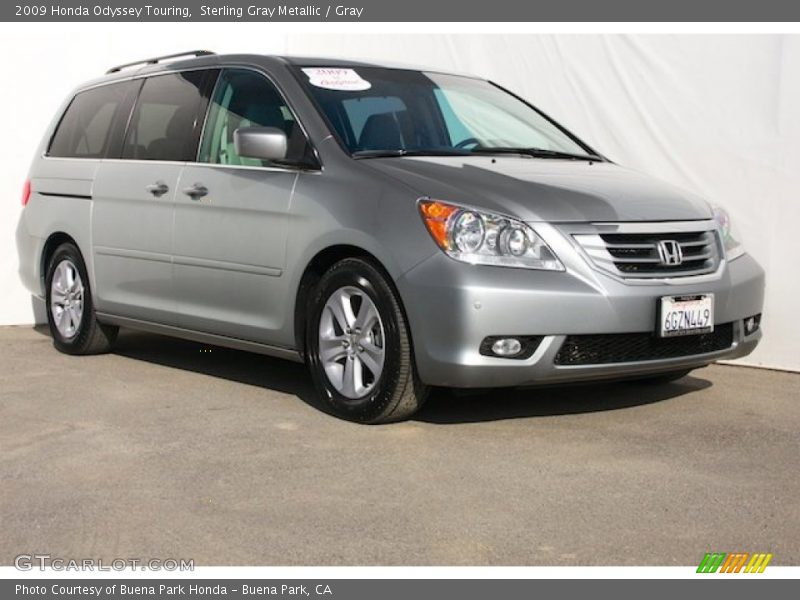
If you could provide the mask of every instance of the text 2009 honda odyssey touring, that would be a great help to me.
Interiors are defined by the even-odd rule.
[[[422,405],[428,386],[480,388],[620,378],[672,379],[720,358],[736,358],[752,352],[760,337],[764,272],[731,235],[727,214],[696,198],[613,164],[532,106],[493,83],[476,78],[334,60],[192,53],[191,58],[167,57],[112,69],[105,77],[80,87],[57,115],[32,165],[17,236],[22,278],[33,293],[45,299],[55,347],[72,355],[108,351],[121,325],[307,362],[320,395],[335,414],[366,423],[406,418]]]

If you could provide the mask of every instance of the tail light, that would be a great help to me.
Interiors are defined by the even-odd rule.
[[[31,192],[31,185],[30,180],[26,180],[23,189],[22,196],[21,201],[22,199],[22,207],[26,206],[30,198]]]

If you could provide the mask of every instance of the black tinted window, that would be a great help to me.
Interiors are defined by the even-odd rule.
[[[77,94],[69,106],[61,120],[51,141],[48,155],[56,157],[87,158],[100,158],[117,153],[132,99],[132,92],[136,84],[124,82],[99,87]]]
[[[142,87],[125,141],[123,158],[147,160],[191,161],[195,159],[205,106],[204,85],[210,75],[208,71],[191,71],[181,73],[155,76],[147,79]]]

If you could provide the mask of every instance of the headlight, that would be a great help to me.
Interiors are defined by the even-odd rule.
[[[722,240],[727,260],[732,260],[744,254],[745,252],[743,247],[734,234],[730,218],[727,212],[720,207],[713,207],[713,214],[718,226]]]
[[[473,264],[497,265],[511,267],[561,271],[565,268],[544,241],[525,223],[509,217],[488,213],[433,200],[425,199],[419,202],[420,211],[426,226],[439,247],[452,258]]]

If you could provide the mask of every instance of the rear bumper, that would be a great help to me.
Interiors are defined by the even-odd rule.
[[[35,297],[42,298],[44,294],[43,285],[43,275],[41,267],[41,258],[43,253],[45,240],[30,233],[25,223],[24,214],[17,225],[16,234],[16,242],[19,265],[18,272],[22,283]]]
[[[519,386],[632,377],[703,366],[720,359],[739,358],[753,351],[761,337],[760,329],[745,337],[743,320],[762,311],[765,272],[748,254],[728,263],[715,277],[677,283],[652,283],[631,285],[579,263],[567,264],[567,272],[550,272],[466,265],[438,253],[405,274],[397,283],[409,319],[420,378],[427,384],[462,388]],[[672,358],[603,364],[556,365],[556,356],[568,335],[631,333],[650,333],[655,332],[658,300],[661,296],[712,292],[715,297],[715,321],[717,325],[732,323],[733,342],[723,350],[687,354]],[[544,336],[534,353],[527,359],[505,359],[482,355],[478,349],[486,336]]]

